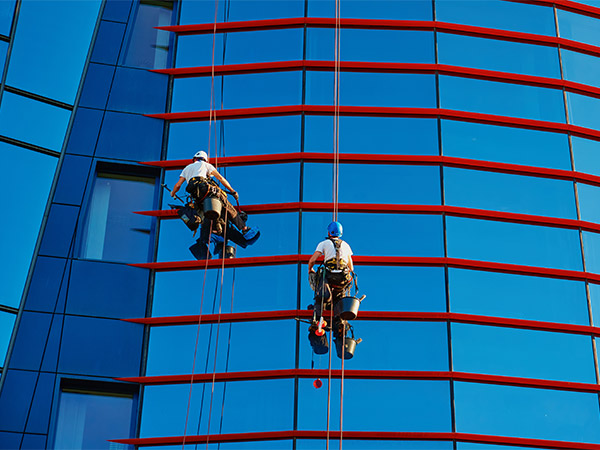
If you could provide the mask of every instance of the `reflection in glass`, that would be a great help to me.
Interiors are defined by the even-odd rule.
[[[98,449],[110,449],[114,446],[107,439],[123,438],[131,435],[133,404],[133,395],[90,391],[86,392],[78,389],[71,389],[63,388],[59,398],[58,415],[54,445],[55,449],[91,448]]]
[[[573,219],[577,218],[573,183],[569,181],[465,169],[444,167],[444,178],[445,200],[448,205],[481,209]]]
[[[579,200],[581,220],[600,223],[600,187],[590,185],[582,183],[577,183],[578,200]]]
[[[80,255],[84,258],[129,262],[146,262],[149,257],[149,248],[153,219],[147,216],[137,215],[133,211],[153,210],[155,182],[154,178],[103,172],[99,172],[95,179],[84,224]]]
[[[585,265],[586,271],[596,273],[600,273],[600,233],[591,232],[587,231],[582,232],[585,260]]]
[[[571,138],[574,162],[574,170],[595,175],[600,176],[600,142],[573,136]]]
[[[557,8],[558,25],[559,29],[559,35],[564,38],[596,46],[600,46],[600,20],[596,18],[572,12]]]
[[[153,69],[159,69],[168,67],[168,63],[170,32],[157,29],[156,27],[171,25],[174,5],[173,0],[140,0],[135,11],[135,18],[130,20],[131,28],[128,32],[128,39],[124,50],[123,65]]]
[[[561,53],[562,65],[565,79],[578,83],[599,87],[600,85],[600,59],[596,56],[589,55],[579,52],[561,49]]]
[[[450,311],[458,313],[502,317],[584,325],[589,325],[585,283],[577,281],[480,271],[450,268],[448,272],[449,280]]]
[[[587,128],[598,129],[600,128],[600,99],[583,95],[576,94],[571,92],[567,92],[567,101],[569,108],[569,120],[571,124]]]
[[[471,259],[503,263],[582,271],[582,265],[578,231],[574,230],[512,223],[454,217],[446,217],[448,257]]]
[[[454,382],[457,432],[567,441],[600,443],[600,422],[598,414],[598,400],[596,394],[545,389],[539,389],[472,383]]]
[[[500,126],[448,120],[441,120],[443,154],[447,156],[524,165],[570,170],[571,166],[568,138],[566,134],[555,133]]]

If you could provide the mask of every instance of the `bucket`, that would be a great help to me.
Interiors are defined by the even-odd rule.
[[[349,337],[345,337],[345,348],[343,360],[353,359],[354,353],[357,343],[356,339]],[[336,338],[335,340],[337,356],[342,360],[342,339]]]
[[[220,216],[221,212],[222,205],[219,199],[215,197],[208,197],[203,200],[203,206],[204,214],[207,219],[212,220],[216,219]]]
[[[362,299],[359,299],[353,296],[342,297],[344,298],[337,302],[334,308],[334,314],[344,320],[354,320],[357,316],[359,307]]]

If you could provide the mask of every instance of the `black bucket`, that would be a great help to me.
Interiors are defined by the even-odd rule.
[[[354,338],[346,337],[345,340],[345,348],[344,355],[343,359],[345,360],[352,359],[354,355],[354,352],[356,348],[357,342]],[[342,359],[342,338],[336,338],[335,340],[337,356]]]
[[[204,214],[207,219],[212,220],[216,219],[220,217],[222,205],[219,199],[215,197],[208,197],[203,200],[203,206]]]
[[[362,299],[359,299],[353,296],[342,297],[344,298],[337,302],[334,308],[334,314],[344,320],[354,320],[357,316],[359,307]]]

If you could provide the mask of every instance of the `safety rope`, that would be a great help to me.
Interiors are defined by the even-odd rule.
[[[215,74],[215,53],[217,29],[218,9],[219,0],[215,0],[215,7],[213,31],[211,66],[211,80],[210,99],[209,110],[208,133],[208,140],[207,153],[210,158],[211,140],[211,133],[213,121],[216,123],[216,114],[214,106],[215,104],[214,86]],[[216,129],[215,132],[215,149],[217,148],[216,141]],[[218,155],[216,155],[215,166],[218,162]]]
[[[332,363],[333,341],[333,300],[333,292],[332,294],[330,312],[330,324],[329,347],[328,385],[327,404],[327,422],[326,445],[326,450],[329,450],[330,432],[331,401],[331,395],[332,373]],[[325,279],[323,279],[323,286],[325,283]]]
[[[333,132],[333,187],[333,221],[337,221],[338,213],[339,191],[339,123],[340,101],[340,51],[341,47],[340,42],[341,35],[340,0],[336,0],[335,5],[335,25],[334,48],[334,109]]]

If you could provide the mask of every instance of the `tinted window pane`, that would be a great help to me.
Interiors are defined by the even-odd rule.
[[[570,123],[579,126],[596,129],[600,128],[600,99],[567,92],[567,100],[569,108],[569,119]]]
[[[11,28],[15,7],[16,0],[7,0],[0,3],[0,34],[3,34],[7,36],[10,34]]]
[[[561,56],[564,75],[567,80],[598,87],[600,84],[600,59],[596,56],[587,55],[583,53],[561,49]]]
[[[585,260],[586,266],[586,271],[588,271],[596,273],[600,273],[600,234],[585,231],[582,233],[583,239]]]
[[[458,432],[512,436],[531,438],[596,443],[600,441],[600,433],[597,396],[593,394],[543,389],[538,389],[456,382],[455,387],[456,423]]]
[[[574,188],[572,182],[542,178],[444,167],[445,202],[449,205],[500,211],[575,219],[577,215],[575,205]]]
[[[386,184],[382,184],[381,188],[377,190],[377,203],[392,204],[440,204],[441,200],[439,185],[440,175],[438,167],[389,165],[369,165],[339,164],[339,170],[338,193],[340,202],[359,203],[373,203],[374,196],[372,189],[361,189],[356,179],[362,178],[378,180],[394,180],[393,189]],[[304,167],[304,201],[315,202],[332,202],[333,165],[306,163]]]
[[[76,391],[70,392],[64,389],[60,394],[57,424],[54,446],[55,449],[78,448],[85,448],[108,449],[114,446],[108,439],[129,437],[131,433],[133,397],[122,395],[117,396],[104,393],[83,393]]]
[[[445,64],[490,70],[556,78],[560,78],[560,69],[557,48],[518,43],[493,39],[480,38],[444,33],[437,33],[438,54],[439,62]]]
[[[555,35],[555,26],[553,9],[548,7],[496,0],[474,2],[469,0],[440,0],[435,3],[436,13],[436,20],[440,21],[508,30],[547,35]]]
[[[595,382],[595,374],[591,342],[588,336],[560,333],[454,323],[451,327],[452,339],[453,369],[459,371],[487,374],[591,383]]]
[[[290,0],[282,1],[260,0],[233,0],[227,3],[227,8],[223,7],[223,3],[218,3],[217,21],[242,21],[247,20],[272,19],[290,17],[300,17],[304,16],[304,0]],[[182,24],[213,23],[215,19],[215,2],[212,0],[202,0],[198,1],[183,1],[180,22]]]
[[[427,1],[383,0],[355,0],[357,1],[344,2],[340,3],[341,17],[356,18],[382,19],[423,20],[432,20],[432,12],[431,3]],[[312,17],[335,17],[335,3],[318,0],[308,0],[308,15]]]
[[[600,45],[600,20],[596,18],[583,15],[563,10],[564,9],[557,9],[559,32],[560,36],[564,38],[581,42],[597,46]]]
[[[98,173],[96,177],[89,202],[86,220],[84,226],[81,247],[81,254],[82,258],[134,262],[143,262],[148,260],[149,254],[149,246],[153,220],[149,217],[136,214],[132,212],[153,209],[155,182],[154,178],[113,174],[109,173]]]
[[[450,308],[452,312],[481,315],[585,325],[589,323],[585,283],[576,281],[469,270],[449,268]]]
[[[566,134],[553,133],[515,128],[447,120],[441,120],[443,155],[473,159],[570,170],[571,166],[568,139]]]
[[[379,73],[358,73],[342,72],[340,76],[340,105],[366,106],[415,107],[435,107],[435,78],[431,75],[397,74]],[[327,72],[308,72],[306,76],[307,103],[333,105],[334,79],[334,74]]]
[[[594,141],[587,139],[575,137],[571,138],[572,143],[574,163],[574,167],[576,171],[587,173],[600,176],[600,142]]]
[[[387,450],[391,449],[398,450],[452,450],[453,446],[451,442],[435,441],[437,442],[423,441],[370,441],[362,440],[358,441],[348,439],[344,436],[343,441],[343,448],[357,450]],[[326,448],[326,441],[310,440],[298,440],[298,444],[296,448],[299,450],[313,450],[316,448]],[[330,446],[337,445],[330,440]]]
[[[588,287],[590,295],[590,299],[592,312],[592,321],[594,326],[600,325],[600,285],[589,283]]]
[[[3,175],[0,179],[0,191],[4,193],[5,205],[10,208],[11,213],[6,220],[0,221],[0,246],[3,256],[11,264],[5,264],[3,269],[0,273],[0,304],[18,307],[44,213],[57,162],[57,158],[7,144],[0,143],[0,159],[8,166],[15,170],[3,170]],[[36,172],[36,183],[23,182],[23,168],[30,168]],[[27,199],[27,202],[15,201],[15,192],[19,198]]]
[[[16,315],[11,313],[0,311],[0,367],[4,367],[4,361],[12,333]]]
[[[600,187],[579,183],[577,185],[578,198],[580,207],[581,220],[600,223]]]
[[[366,61],[416,63],[433,63],[435,59],[434,50],[433,33],[422,31],[388,30],[342,29],[340,40],[341,61]],[[307,60],[322,60],[335,61],[335,30],[320,28],[308,28]],[[384,41],[387,45],[380,45]]]
[[[168,61],[170,37],[170,32],[156,29],[156,27],[172,25],[173,1],[164,1],[158,2],[150,0],[141,0],[137,6],[135,17],[131,22],[128,38],[124,52],[123,65],[156,69],[168,67]]]
[[[575,270],[581,270],[581,256],[579,248],[579,236],[577,230],[571,230],[547,227],[452,217],[446,217],[447,229],[448,256],[452,257],[514,264]]]
[[[512,84],[447,76],[439,76],[442,108],[531,119],[556,122],[565,122],[564,104],[562,91],[558,90]],[[464,94],[469,91],[469,95]]]
[[[290,29],[288,30],[281,30],[238,33],[231,33],[227,35],[227,44],[224,64],[235,64],[255,62],[259,62],[289,60],[298,60],[302,59],[303,49],[303,29]]]
[[[97,0],[83,1],[67,1],[61,0],[49,2],[45,1],[32,0],[21,3],[7,79],[9,85],[47,97],[72,104],[76,95],[96,22],[101,2]],[[45,76],[38,76],[43,72]]]
[[[437,121],[432,119],[387,118],[382,117],[339,117],[340,153],[406,154],[419,155],[439,154]],[[305,116],[305,134],[304,149],[308,152],[331,152],[333,148],[333,118],[320,116]]]
[[[56,151],[60,151],[62,146],[70,115],[70,111],[4,91],[0,108],[0,134],[15,139]],[[32,123],[37,125],[31,128]]]

